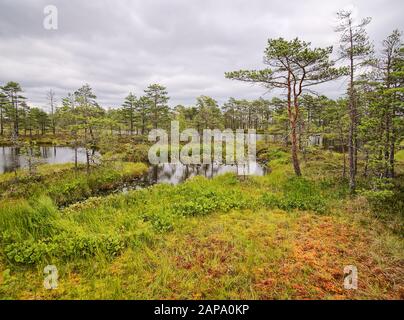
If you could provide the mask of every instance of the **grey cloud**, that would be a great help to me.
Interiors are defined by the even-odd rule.
[[[60,99],[86,82],[92,86],[103,106],[119,106],[129,90],[140,96],[148,84],[158,82],[166,86],[169,92],[171,105],[194,103],[196,97],[203,94],[211,96],[222,103],[231,96],[238,98],[257,98],[266,93],[264,88],[231,81],[224,78],[224,72],[244,68],[263,68],[262,55],[268,38],[282,36],[286,38],[299,37],[318,46],[335,45],[339,36],[333,32],[333,21],[337,10],[351,4],[357,8],[360,16],[373,16],[373,21],[367,30],[377,46],[395,28],[404,29],[401,15],[404,4],[400,1],[365,0],[332,2],[328,1],[233,0],[213,1],[170,0],[134,1],[93,0],[89,1],[53,1],[59,12],[59,29],[50,31],[42,28],[43,8],[49,4],[49,0],[16,1],[0,0],[0,83],[13,80],[21,83],[31,104],[45,106],[46,91],[53,87]],[[319,92],[335,97],[345,94],[345,86],[339,82],[317,88]]]

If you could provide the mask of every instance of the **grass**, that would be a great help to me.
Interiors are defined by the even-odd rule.
[[[252,299],[367,299],[371,298],[384,299],[402,298],[400,255],[396,257],[374,239],[372,233],[368,233],[355,223],[347,224],[343,219],[327,216],[320,216],[309,213],[287,213],[283,211],[262,209],[257,211],[248,210],[234,211],[190,218],[178,225],[174,232],[154,235],[152,240],[140,242],[137,246],[128,248],[111,261],[100,257],[95,260],[70,261],[56,264],[59,270],[60,282],[57,290],[45,290],[42,286],[42,265],[33,269],[13,271],[3,271],[3,284],[0,288],[3,298],[44,299]],[[351,264],[356,265],[360,273],[358,290],[343,290],[343,267]]]
[[[65,164],[61,165],[55,164],[50,164],[39,166],[36,175],[29,175],[26,170],[19,170],[17,177],[13,174],[7,173],[0,176],[0,193],[2,199],[25,199],[36,198],[42,195],[47,195],[59,206],[64,206],[75,202],[80,201],[104,191],[112,190],[124,183],[141,177],[147,170],[147,166],[142,163],[118,162],[111,162],[104,165],[93,167],[88,174],[84,165],[79,165],[78,170],[75,170],[73,164]]]
[[[7,299],[274,299],[403,299],[403,292],[404,242],[401,236],[402,220],[399,214],[381,218],[378,212],[390,204],[388,199],[375,211],[366,195],[349,197],[344,182],[340,177],[340,157],[332,153],[311,153],[303,166],[304,178],[293,177],[287,154],[278,150],[267,153],[271,173],[263,177],[239,178],[229,173],[210,180],[200,177],[193,178],[180,185],[157,185],[140,190],[95,197],[60,208],[57,198],[50,188],[42,188],[38,197],[29,199],[9,199],[0,205],[0,298]],[[87,177],[84,185],[105,185],[141,169],[140,165],[122,164],[109,170],[120,173],[109,174],[104,167],[93,178]],[[356,265],[359,271],[359,290],[344,290],[343,285],[343,270],[345,265]],[[43,285],[43,268],[49,264],[55,264],[59,271],[59,287],[55,290],[44,290]],[[78,177],[69,181],[68,171],[63,173],[63,186],[82,180]],[[398,221],[390,225],[385,221]],[[64,188],[59,194],[67,194]]]
[[[404,148],[403,150],[399,150],[395,155],[396,162],[397,161],[404,163]]]
[[[49,176],[73,169],[74,167],[74,163],[65,163],[63,164],[42,164],[37,167],[37,174],[41,176],[41,177],[45,177]],[[9,182],[14,184],[16,177],[19,179],[24,179],[29,178],[29,173],[27,169],[17,169],[16,174],[13,172],[7,172],[0,175],[0,184]]]

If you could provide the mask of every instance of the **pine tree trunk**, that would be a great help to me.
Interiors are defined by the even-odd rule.
[[[351,42],[350,51],[350,77],[349,100],[349,112],[350,116],[349,139],[348,151],[349,155],[349,184],[350,192],[354,194],[356,187],[356,127],[355,129],[356,121],[356,114],[354,96],[354,69],[353,46],[353,40],[352,29],[350,29],[350,38]]]
[[[344,180],[346,177],[346,154],[345,143],[343,137],[342,127],[340,127],[340,144],[342,149],[343,157],[343,171],[342,176]]]
[[[75,135],[74,148],[74,166],[76,171],[78,167],[78,152],[77,148],[78,142],[77,143],[77,138]]]
[[[18,137],[19,133],[19,123],[18,106],[18,99],[15,97],[12,102],[13,102],[15,109],[15,116],[14,131],[16,136]]]
[[[292,75],[290,71],[288,73],[288,82],[287,103],[287,107],[288,115],[290,126],[291,147],[292,159],[293,167],[296,175],[301,177],[301,173],[298,156],[297,152],[298,152],[296,125],[297,125],[298,111],[297,98],[295,94],[294,99],[294,106],[296,112],[292,113],[292,100],[291,93],[292,95],[291,79]]]
[[[0,111],[0,134],[2,137],[4,132],[3,123],[3,109],[1,106]]]
[[[293,165],[295,173],[297,176],[301,176],[301,172],[299,162],[297,151],[298,151],[297,139],[296,128],[296,122],[292,121],[294,122],[291,122],[291,139],[292,147],[291,145],[292,159]]]
[[[394,168],[395,160],[394,156],[395,150],[396,134],[394,126],[394,123],[391,123],[391,136],[390,143],[389,162],[390,163],[389,170],[390,168],[389,176],[390,178],[394,178],[395,176],[395,166]],[[394,119],[395,113],[393,109],[392,114],[392,119]]]
[[[134,123],[133,118],[133,112],[134,111],[130,110],[131,113],[130,118],[130,135],[133,135],[133,121]]]
[[[356,187],[355,180],[355,169],[354,148],[354,139],[353,141],[354,136],[354,132],[352,116],[351,117],[351,121],[349,129],[349,142],[348,147],[349,167],[349,187],[351,192],[354,192]],[[352,112],[353,111],[349,112],[352,113]]]
[[[363,174],[365,178],[366,177],[368,176],[368,172],[369,158],[369,152],[370,151],[366,150],[365,161],[365,165]]]
[[[89,174],[90,170],[90,156],[87,146],[85,150],[86,154],[86,164],[87,174]]]
[[[388,111],[386,111],[385,120],[385,133],[386,135],[384,143],[384,155],[385,177],[390,177],[390,139],[391,141],[390,132],[390,115]]]

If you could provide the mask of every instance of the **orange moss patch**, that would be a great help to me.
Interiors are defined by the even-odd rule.
[[[279,292],[287,292],[288,297],[294,299],[353,299],[357,298],[402,299],[403,295],[402,262],[397,262],[383,271],[378,262],[372,257],[370,247],[372,240],[364,231],[339,221],[335,218],[305,214],[299,220],[297,224],[298,228],[294,232],[292,249],[288,257],[282,261],[280,266],[275,266],[266,279],[257,279],[255,286],[260,298],[267,299],[276,298]],[[343,286],[344,275],[343,270],[345,265],[355,265],[358,270],[358,290],[346,290]]]

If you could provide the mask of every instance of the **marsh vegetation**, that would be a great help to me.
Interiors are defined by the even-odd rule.
[[[286,299],[294,298],[329,299],[404,299],[404,239],[404,194],[403,49],[400,32],[396,30],[386,37],[381,51],[375,53],[366,34],[367,19],[356,25],[348,11],[338,14],[341,51],[334,60],[332,47],[317,48],[302,40],[269,39],[264,54],[267,68],[260,70],[243,70],[225,73],[227,78],[261,85],[280,94],[270,99],[259,98],[251,101],[231,98],[221,106],[213,97],[200,96],[192,106],[169,106],[168,90],[161,84],[150,84],[139,97],[130,92],[117,109],[99,105],[93,89],[87,83],[58,101],[52,89],[48,92],[50,112],[27,104],[20,84],[12,81],[2,85],[0,97],[0,299],[7,299]],[[256,145],[257,165],[249,166],[212,164],[191,166],[167,164],[150,166],[148,154],[151,144],[147,136],[154,128],[170,129],[170,120],[178,121],[180,129],[193,128],[198,132],[207,129],[256,130],[261,136]],[[322,94],[313,94],[312,87],[343,77],[348,78],[346,95],[334,100]],[[357,266],[360,276],[358,290],[344,290],[344,268],[347,264]],[[43,288],[43,269],[48,265],[58,266],[59,284],[55,291]]]

